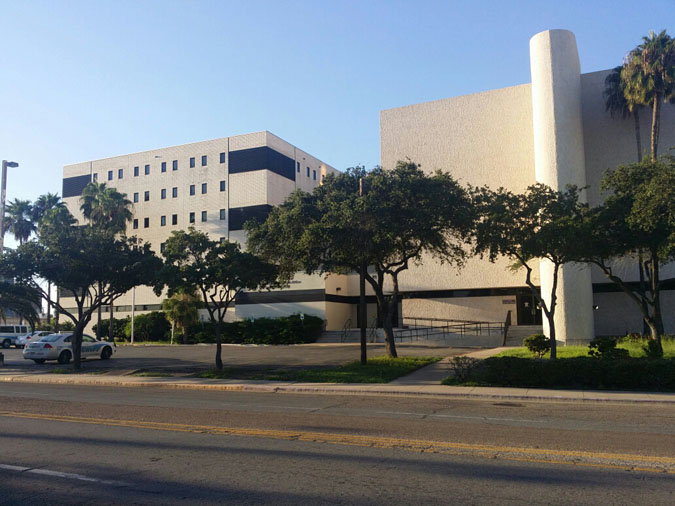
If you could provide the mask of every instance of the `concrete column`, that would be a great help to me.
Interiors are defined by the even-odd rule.
[[[544,183],[556,190],[564,190],[566,185],[586,186],[586,180],[581,105],[580,65],[574,34],[565,30],[548,30],[535,35],[530,41],[533,112],[535,168],[537,182]],[[559,275],[555,320],[557,339],[568,344],[586,342],[594,337],[592,287],[590,267],[570,264],[564,266]],[[549,302],[552,283],[552,264],[543,260],[540,264],[541,288],[544,299]],[[548,324],[544,316],[544,332],[548,335]]]

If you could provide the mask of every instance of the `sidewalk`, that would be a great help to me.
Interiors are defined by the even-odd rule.
[[[662,403],[675,404],[675,393],[654,393],[536,389],[518,388],[444,386],[439,381],[450,374],[448,358],[387,384],[334,384],[241,380],[221,380],[194,378],[124,376],[120,375],[56,374],[45,373],[37,374],[0,374],[0,384],[16,382],[24,383],[137,388],[159,388],[228,391],[327,395],[415,396],[454,399],[473,399],[513,401],[605,402],[632,403]],[[468,353],[467,357],[484,358],[499,353],[503,349],[495,348]]]

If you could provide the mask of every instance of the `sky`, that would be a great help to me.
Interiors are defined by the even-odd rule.
[[[379,114],[380,110],[530,82],[529,39],[542,30],[562,27],[576,33],[582,73],[612,68],[651,30],[674,32],[675,0],[611,1],[412,1],[342,0],[100,1],[60,1],[0,0],[0,158],[19,162],[20,167],[8,170],[7,199],[34,199],[47,192],[61,193],[62,169],[66,164],[256,131],[268,130],[340,170],[356,165],[375,166],[380,162]]]

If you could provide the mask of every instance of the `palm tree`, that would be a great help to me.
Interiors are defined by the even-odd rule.
[[[664,30],[658,34],[651,31],[648,37],[643,37],[643,42],[628,54],[621,76],[624,86],[625,94],[627,101],[652,107],[651,144],[651,158],[656,161],[659,136],[661,103],[675,99],[675,42]]]
[[[58,219],[58,215],[64,215],[63,211],[66,209],[65,205],[58,194],[49,193],[39,196],[32,206],[32,220],[37,228],[44,220],[51,220]],[[49,324],[51,317],[51,301],[50,297],[51,293],[51,283],[48,281],[47,294],[47,321]]]
[[[633,100],[629,101],[625,95],[624,84],[621,77],[622,75],[623,66],[617,66],[606,76],[604,94],[606,101],[606,111],[609,111],[612,117],[620,114],[623,120],[633,115],[635,132],[637,152],[637,161],[640,162],[642,158],[642,150],[639,111],[641,105]]]
[[[98,184],[90,181],[84,188],[80,201],[82,214],[89,222],[90,226],[99,230],[113,235],[122,234],[126,231],[127,222],[131,221],[133,215],[130,209],[132,202],[122,193],[113,188],[108,188],[105,183]],[[98,311],[97,337],[100,338],[101,325],[102,319],[100,305]],[[112,327],[113,313],[113,299],[109,304],[110,323]],[[100,293],[103,287],[100,281],[98,287]]]
[[[27,200],[22,200],[16,199],[7,205],[7,215],[5,223],[7,224],[6,231],[9,230],[14,236],[20,245],[27,241],[32,233],[36,231],[36,227],[33,221],[32,216],[33,211],[31,202]]]
[[[84,189],[80,200],[81,204],[80,208],[85,218],[89,221],[90,225],[109,232],[115,234],[123,233],[126,229],[127,222],[131,221],[132,217],[132,213],[130,208],[132,205],[131,201],[126,198],[126,195],[113,188],[108,188],[105,183],[98,184],[90,181]]]
[[[172,324],[172,329],[171,342],[173,343],[174,328],[178,327],[182,334],[182,343],[186,344],[186,332],[188,327],[199,321],[198,307],[201,300],[196,294],[187,292],[180,291],[162,302],[162,309],[165,313],[167,318]]]

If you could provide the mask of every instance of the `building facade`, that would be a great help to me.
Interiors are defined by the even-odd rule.
[[[90,181],[103,182],[125,194],[133,203],[133,220],[128,226],[127,235],[134,235],[151,244],[152,248],[159,254],[172,231],[186,229],[191,226],[217,240],[223,238],[245,244],[244,223],[250,219],[264,219],[271,208],[282,203],[291,192],[297,189],[311,191],[328,174],[336,171],[324,162],[267,131],[264,131],[73,164],[64,167],[62,196],[69,210],[80,223],[84,222],[80,208],[82,191]],[[288,314],[299,312],[325,317],[325,282],[322,276],[298,275],[287,289],[274,292],[248,293],[230,311],[230,319]],[[160,309],[165,294],[157,298],[150,287],[139,287],[115,301],[113,309],[114,317],[122,318],[131,314],[132,302],[137,313]],[[67,293],[63,293],[62,305],[70,308]]]
[[[606,169],[637,161],[634,122],[611,116],[605,109],[604,87],[609,70],[581,74],[574,34],[565,30],[550,30],[535,35],[530,42],[531,83],[501,89],[381,111],[381,163],[385,168],[394,166],[398,160],[410,158],[430,173],[438,169],[451,173],[460,183],[522,191],[537,181],[562,190],[568,183],[588,188],[584,195],[592,206],[602,201],[599,183]],[[511,310],[513,322],[522,325],[542,323],[541,314],[524,282],[524,271],[509,271],[507,258],[490,264],[486,259],[472,258],[462,270],[455,270],[427,258],[421,267],[413,267],[401,275],[400,284],[403,294],[402,315],[490,321],[504,321],[507,311]],[[565,265],[557,292],[556,329],[561,339],[568,342],[586,342],[596,335],[619,335],[642,330],[641,317],[633,303],[598,271],[585,266]],[[660,273],[667,289],[663,295],[662,305],[667,333],[675,332],[675,265],[669,265]],[[675,105],[664,103],[662,110],[659,152],[664,153],[675,146]],[[617,272],[634,282],[638,272],[636,259],[625,259],[616,265]],[[542,294],[550,293],[550,270],[547,262],[542,262],[537,283],[542,286]],[[646,110],[641,116],[642,146],[649,146],[651,112]]]

